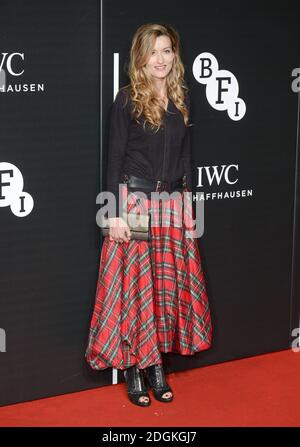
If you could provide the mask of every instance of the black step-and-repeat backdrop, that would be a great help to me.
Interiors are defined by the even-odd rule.
[[[183,8],[182,2],[154,0],[144,8],[139,1],[104,0],[30,1],[2,0],[1,5],[0,28],[0,217],[1,221],[0,300],[0,405],[4,405],[106,385],[123,381],[122,375],[111,369],[96,372],[87,365],[84,356],[95,296],[102,240],[96,222],[96,197],[105,183],[109,113],[116,89],[128,82],[126,71],[132,36],[141,23],[155,22],[173,25],[180,34],[183,60],[192,103],[192,128],[194,201],[205,199],[204,233],[199,242],[213,319],[213,347],[192,357],[170,353],[164,355],[167,371],[177,371],[288,348],[297,345],[299,321],[299,181],[298,149],[300,70],[298,30],[299,15],[294,2],[272,2],[271,9],[256,0],[243,9],[238,2],[190,2]]]

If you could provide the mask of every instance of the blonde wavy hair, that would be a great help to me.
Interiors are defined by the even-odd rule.
[[[131,83],[124,87],[130,89],[130,95],[133,105],[133,113],[137,121],[140,116],[144,117],[145,121],[144,126],[148,122],[152,130],[158,131],[162,123],[162,119],[165,111],[155,93],[154,87],[151,78],[146,72],[145,66],[151,55],[157,37],[165,35],[170,38],[172,49],[174,53],[174,58],[172,68],[166,79],[167,95],[173,102],[179,111],[182,113],[185,125],[189,126],[189,111],[184,101],[185,96],[188,90],[184,80],[184,74],[185,70],[180,55],[180,39],[178,33],[171,26],[159,24],[148,23],[139,27],[133,36],[128,69],[128,75]]]

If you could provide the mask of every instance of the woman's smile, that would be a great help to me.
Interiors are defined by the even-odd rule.
[[[166,66],[167,65],[162,65],[164,66],[158,66],[154,67],[159,71],[161,71],[165,70]]]

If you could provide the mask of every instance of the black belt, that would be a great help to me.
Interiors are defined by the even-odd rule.
[[[127,184],[128,188],[138,188],[147,189],[149,192],[154,191],[166,191],[171,192],[177,189],[186,188],[186,175],[176,180],[171,182],[160,180],[149,180],[141,177],[137,177],[133,175],[122,174],[121,178],[123,182]]]

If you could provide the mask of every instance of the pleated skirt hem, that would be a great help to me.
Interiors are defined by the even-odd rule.
[[[136,365],[139,369],[143,369],[155,364],[162,364],[162,358],[160,354],[156,359],[152,357],[148,362],[143,359],[141,361],[137,361],[136,356],[132,354],[129,354],[129,360],[120,362],[108,362],[101,358],[101,354],[97,354],[94,358],[89,355],[86,355],[86,360],[92,369],[97,370],[104,370],[108,368],[113,368],[121,370],[125,370],[130,367]],[[162,350],[159,352],[164,354],[171,353],[176,354],[184,356],[193,356],[196,354],[211,348],[211,343],[206,343],[201,348],[190,350],[191,349],[180,350],[172,349]]]

